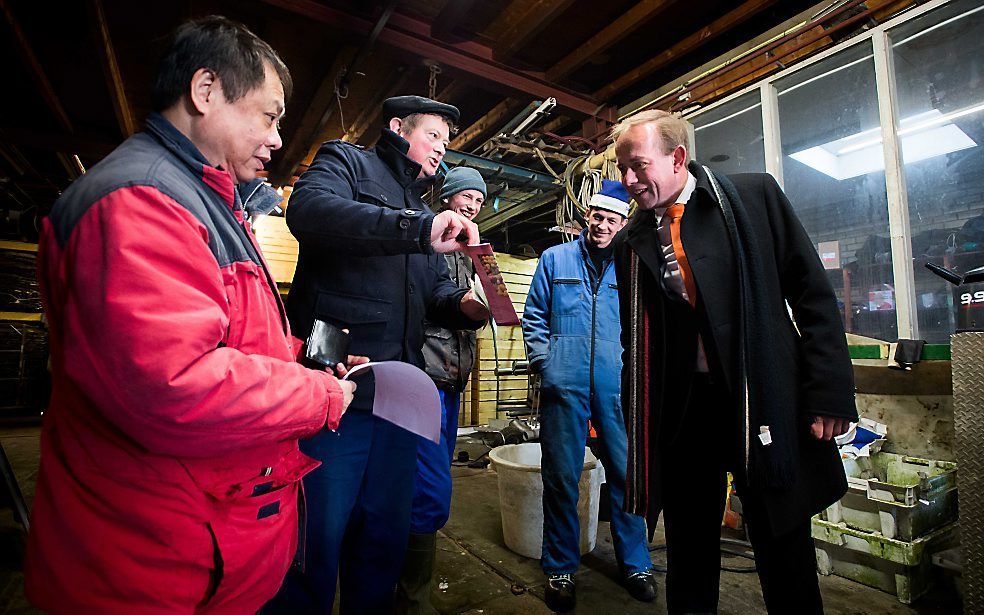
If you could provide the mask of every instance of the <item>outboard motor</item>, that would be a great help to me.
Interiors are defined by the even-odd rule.
[[[934,273],[954,285],[953,292],[953,299],[956,323],[956,332],[975,331],[984,331],[984,267],[975,268],[962,275],[938,265],[927,262],[926,267]]]

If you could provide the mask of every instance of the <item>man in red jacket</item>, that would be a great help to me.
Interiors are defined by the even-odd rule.
[[[46,611],[116,613],[255,612],[276,592],[297,550],[299,480],[319,463],[298,452],[297,438],[336,428],[355,386],[295,363],[287,321],[276,287],[244,215],[271,200],[271,189],[255,177],[282,142],[277,129],[291,86],[290,74],[274,50],[241,25],[217,16],[183,24],[166,54],[152,91],[154,108],[144,131],[130,138],[61,195],[44,223],[38,257],[38,274],[49,322],[53,391],[42,434],[40,468],[25,570],[27,597]]]

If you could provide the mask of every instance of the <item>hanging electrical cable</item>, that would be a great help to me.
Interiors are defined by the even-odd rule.
[[[564,186],[564,197],[558,201],[556,212],[556,223],[566,242],[571,240],[576,236],[576,228],[585,226],[585,215],[590,198],[601,189],[603,178],[618,181],[622,178],[615,162],[604,153],[600,155],[586,155],[571,160],[559,178]]]

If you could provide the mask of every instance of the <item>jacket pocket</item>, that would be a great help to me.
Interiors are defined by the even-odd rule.
[[[403,205],[402,198],[398,198],[388,191],[384,186],[374,179],[360,179],[357,185],[357,193],[356,197],[359,202],[395,209],[403,209]]]
[[[583,282],[579,279],[573,278],[557,278],[553,280],[552,289],[551,312],[553,316],[563,316],[576,313],[584,308],[584,301],[589,300],[585,295]]]
[[[384,338],[392,313],[392,302],[369,297],[362,297],[331,292],[321,292],[318,296],[315,309],[315,316],[340,328],[348,328],[352,342],[351,353],[358,354],[368,345],[378,344],[379,340]]]
[[[271,291],[260,264],[250,261],[240,261],[232,263],[220,270],[228,302],[229,314],[228,328],[222,341],[226,346],[238,349],[247,354],[262,354],[283,359],[290,359],[289,349],[284,343],[284,328],[279,300]]]
[[[425,337],[430,338],[434,338],[442,340],[451,340],[453,333],[451,330],[429,323],[425,321]]]
[[[231,484],[217,483],[205,488],[212,508],[208,526],[214,537],[216,564],[219,572],[213,580],[212,595],[223,594],[223,588],[248,588],[245,593],[269,596],[275,593],[292,560],[298,541],[297,504],[301,478],[320,464],[296,449],[284,455],[277,467],[269,468],[242,482]]]
[[[229,323],[223,342],[226,346],[233,348],[240,348],[245,338],[247,328],[246,323],[248,319],[247,314],[251,304],[258,297],[251,297],[256,291],[256,287],[260,281],[260,272],[256,264],[251,262],[235,262],[221,269],[222,282],[225,288],[229,311]]]

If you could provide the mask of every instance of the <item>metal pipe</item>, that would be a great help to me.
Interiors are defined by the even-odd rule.
[[[731,72],[735,67],[745,65],[752,59],[772,50],[790,37],[795,37],[803,32],[822,24],[817,20],[807,23],[800,29],[778,40],[746,58],[741,61],[718,70],[687,86],[681,94],[692,92],[699,87],[707,83],[715,77],[726,72]],[[869,7],[822,32],[813,35],[784,51],[779,55],[772,58],[772,62],[780,62],[781,59],[810,45],[869,16],[876,10],[883,7],[873,8]],[[733,75],[717,89],[724,89],[762,69],[762,67],[755,67],[737,75]],[[851,0],[851,2],[830,14],[827,19],[835,17],[845,11],[864,2],[866,0]],[[671,106],[671,110],[675,111],[693,103],[688,100],[679,102]]]
[[[548,116],[552,110],[556,107],[557,103],[556,98],[550,96],[541,104],[527,117],[517,126],[510,131],[502,130],[513,136],[521,136],[534,124]]]
[[[651,101],[639,109],[637,113],[655,107],[668,98],[675,96],[683,96],[706,82],[746,64],[754,59],[768,53],[784,43],[797,37],[804,32],[815,27],[820,26],[844,12],[860,4],[866,0],[851,0],[846,4],[822,17],[803,24],[794,30],[734,62],[726,63],[719,68],[701,77],[697,81],[674,89]],[[782,55],[783,57],[802,48],[805,45],[799,45]],[[741,78],[752,73],[744,73]],[[730,85],[734,80],[725,85]]]
[[[764,47],[759,49],[731,65],[724,66],[688,85],[689,90],[697,87],[736,67],[741,66],[763,55],[767,54],[784,43],[794,39],[804,32],[826,23],[867,0],[850,0],[829,14],[806,23],[799,28],[779,38]],[[872,8],[866,8],[865,13],[872,11]],[[801,45],[790,51],[798,50]],[[783,55],[789,55],[786,51]]]

